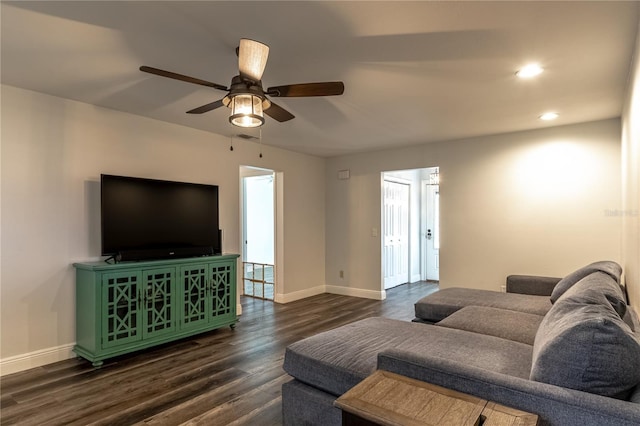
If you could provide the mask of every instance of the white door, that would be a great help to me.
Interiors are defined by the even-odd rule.
[[[274,264],[274,239],[275,235],[274,224],[274,178],[273,174],[260,176],[243,177],[244,191],[243,215],[244,219],[244,244],[243,261],[252,262],[268,264]]]
[[[428,280],[439,281],[439,248],[440,244],[439,225],[440,220],[439,215],[439,185],[434,185],[426,184],[426,213],[427,211],[425,236],[426,240],[426,267],[427,271],[426,278]]]
[[[383,245],[384,285],[385,289],[409,282],[409,193],[410,185],[386,180],[383,187]]]

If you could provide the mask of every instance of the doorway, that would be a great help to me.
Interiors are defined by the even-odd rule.
[[[246,167],[241,169],[242,181],[242,212],[243,280],[243,295],[268,300],[274,300],[276,291],[275,256],[275,172],[271,170]]]
[[[440,213],[439,204],[440,189],[439,182],[439,170],[436,166],[427,168],[382,172],[381,212],[382,220],[381,256],[382,262],[382,286],[383,290],[402,284],[422,281],[439,282]]]

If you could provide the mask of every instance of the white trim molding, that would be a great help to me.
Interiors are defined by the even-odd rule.
[[[326,285],[326,292],[328,293],[349,296],[371,299],[378,300],[386,300],[386,291],[384,290],[379,291],[362,289],[356,288],[352,288],[340,286]]]
[[[386,290],[378,291],[330,285],[322,285],[286,294],[276,293],[275,298],[275,302],[280,303],[287,303],[303,299],[325,293],[335,294],[355,297],[379,300],[386,300]]]
[[[0,376],[15,373],[29,369],[77,357],[72,351],[75,343],[49,348],[5,358],[0,361]]]
[[[284,294],[280,293],[276,293],[275,298],[275,302],[280,303],[287,303],[299,300],[321,294],[326,293],[326,286],[322,285],[311,288]]]

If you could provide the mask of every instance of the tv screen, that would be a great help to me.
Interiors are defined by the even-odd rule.
[[[218,206],[218,186],[109,175],[102,174],[101,181],[102,254],[108,256],[122,256],[124,260],[135,260],[139,258],[151,258],[182,257],[194,255],[215,254],[220,253]]]

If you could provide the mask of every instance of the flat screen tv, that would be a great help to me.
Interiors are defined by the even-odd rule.
[[[219,221],[218,186],[212,185],[168,181],[101,174],[101,217],[102,255],[115,257],[116,261],[198,256],[217,254],[221,252]]]

